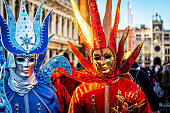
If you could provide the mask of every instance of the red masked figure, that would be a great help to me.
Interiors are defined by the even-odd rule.
[[[85,58],[80,52],[75,49],[71,42],[68,42],[72,50],[78,58],[80,63],[84,66],[85,70],[79,71],[72,70],[72,75],[69,76],[83,83],[76,88],[73,94],[69,108],[69,113],[110,113],[114,112],[121,113],[126,113],[130,112],[139,113],[137,112],[144,113],[149,113],[151,112],[148,101],[144,94],[141,90],[139,86],[134,83],[130,80],[126,79],[124,78],[128,78],[130,79],[128,73],[131,66],[135,60],[139,53],[142,46],[143,42],[141,42],[130,57],[126,61],[122,61],[124,53],[124,44],[128,34],[129,28],[128,26],[123,34],[118,47],[118,51],[116,48],[117,28],[118,30],[120,4],[121,0],[118,0],[118,2],[115,17],[114,26],[111,32],[111,13],[112,5],[111,7],[112,2],[111,0],[107,0],[106,11],[104,19],[104,32],[101,25],[100,18],[95,0],[89,0],[91,26],[88,25],[81,16],[79,11],[74,0],[71,0],[72,5],[76,20],[72,19],[76,26],[80,36],[83,40],[89,55],[90,61]]]

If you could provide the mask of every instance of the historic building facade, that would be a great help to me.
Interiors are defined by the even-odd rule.
[[[163,26],[163,19],[162,21],[160,14],[159,16],[157,12],[156,13],[153,17],[151,21],[150,26],[151,27],[147,28],[143,25],[142,24],[140,28],[134,28],[133,33],[133,43],[135,48],[140,41],[144,41],[144,44],[142,49],[138,58],[138,62],[144,66],[145,65],[161,65],[166,62],[169,61],[170,61],[170,30],[165,30]]]
[[[77,49],[81,47],[80,43],[79,45],[79,40],[78,33],[75,27],[73,22],[69,19],[69,16],[74,18],[73,12],[71,6],[71,4],[69,0],[45,0],[45,2],[42,8],[41,17],[41,21],[42,23],[44,19],[47,14],[53,9],[52,13],[49,20],[49,35],[55,34],[54,35],[51,39],[48,45],[48,48],[46,58],[45,60],[48,61],[51,57],[60,53],[63,51],[64,52],[69,56],[70,61],[74,63],[76,67],[76,65],[78,62],[77,58],[76,57],[71,51],[67,43],[68,40],[72,42],[75,46]],[[25,0],[27,12],[31,20],[32,19],[33,20],[37,10],[40,5],[43,1],[44,0]],[[20,8],[20,4],[21,0],[5,0],[8,2],[11,9],[13,13],[16,20],[18,19],[19,15]],[[0,13],[4,18],[8,17],[6,15],[6,11],[5,6],[3,2],[3,0],[0,0]],[[77,2],[79,1],[77,0],[76,0]]]

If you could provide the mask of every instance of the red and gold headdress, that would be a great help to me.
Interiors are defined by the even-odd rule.
[[[91,26],[89,26],[82,17],[78,9],[75,1],[74,0],[70,0],[71,2],[74,14],[75,14],[76,20],[72,18],[71,19],[75,24],[81,39],[82,39],[84,43],[89,54],[89,55],[91,62],[84,57],[80,52],[75,49],[72,43],[68,41],[69,44],[72,50],[75,54],[79,60],[81,64],[85,67],[86,71],[92,75],[93,75],[99,74],[98,75],[102,74],[95,70],[92,64],[92,51],[96,49],[103,48],[107,48],[107,47],[111,48],[116,56],[115,60],[116,58],[115,66],[114,70],[112,74],[116,74],[116,76],[119,72],[120,68],[124,68],[123,66],[121,67],[121,64],[124,53],[124,45],[126,38],[127,37],[122,37],[122,38],[119,43],[118,50],[118,52],[116,52],[116,43],[118,26],[119,20],[119,16],[120,6],[121,0],[118,0],[115,17],[114,24],[114,25],[111,32],[111,16],[112,4],[112,0],[107,0],[106,9],[104,20],[103,25],[104,23],[104,32],[101,24],[101,22],[97,7],[96,0],[89,0],[89,4],[91,21]],[[137,49],[139,51],[135,51],[134,54],[139,54],[140,48],[141,50],[141,43],[139,48],[138,46]],[[131,68],[131,65],[127,65],[130,66]]]

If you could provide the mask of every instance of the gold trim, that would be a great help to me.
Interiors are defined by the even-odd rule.
[[[105,88],[105,113],[109,113],[109,85],[106,85]]]

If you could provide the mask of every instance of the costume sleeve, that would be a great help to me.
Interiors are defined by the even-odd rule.
[[[85,112],[85,106],[83,106],[83,102],[84,104],[83,99],[82,95],[83,95],[79,86],[78,86],[74,92],[73,93],[69,107],[68,113],[81,113]]]
[[[49,107],[52,113],[61,113],[60,106],[59,108],[59,103],[55,94],[53,96],[53,101],[51,101],[51,105],[50,103]],[[53,105],[53,103],[54,103],[54,104]]]
[[[54,82],[54,86],[57,90],[55,93],[57,96],[59,103],[61,112],[63,113],[67,113],[68,111],[69,105],[71,98],[68,92],[65,87],[61,84],[57,82]]]
[[[147,98],[150,106],[153,112],[154,111],[158,111],[159,109],[159,105],[158,100],[154,91],[149,77],[147,73],[141,70],[140,70],[139,74],[140,74],[142,75],[138,76],[141,84],[142,84],[142,90]]]
[[[42,99],[51,112],[52,113],[61,113],[58,100],[56,94],[47,86],[43,84],[39,83],[34,88],[34,89],[36,92],[40,97],[40,99]]]

